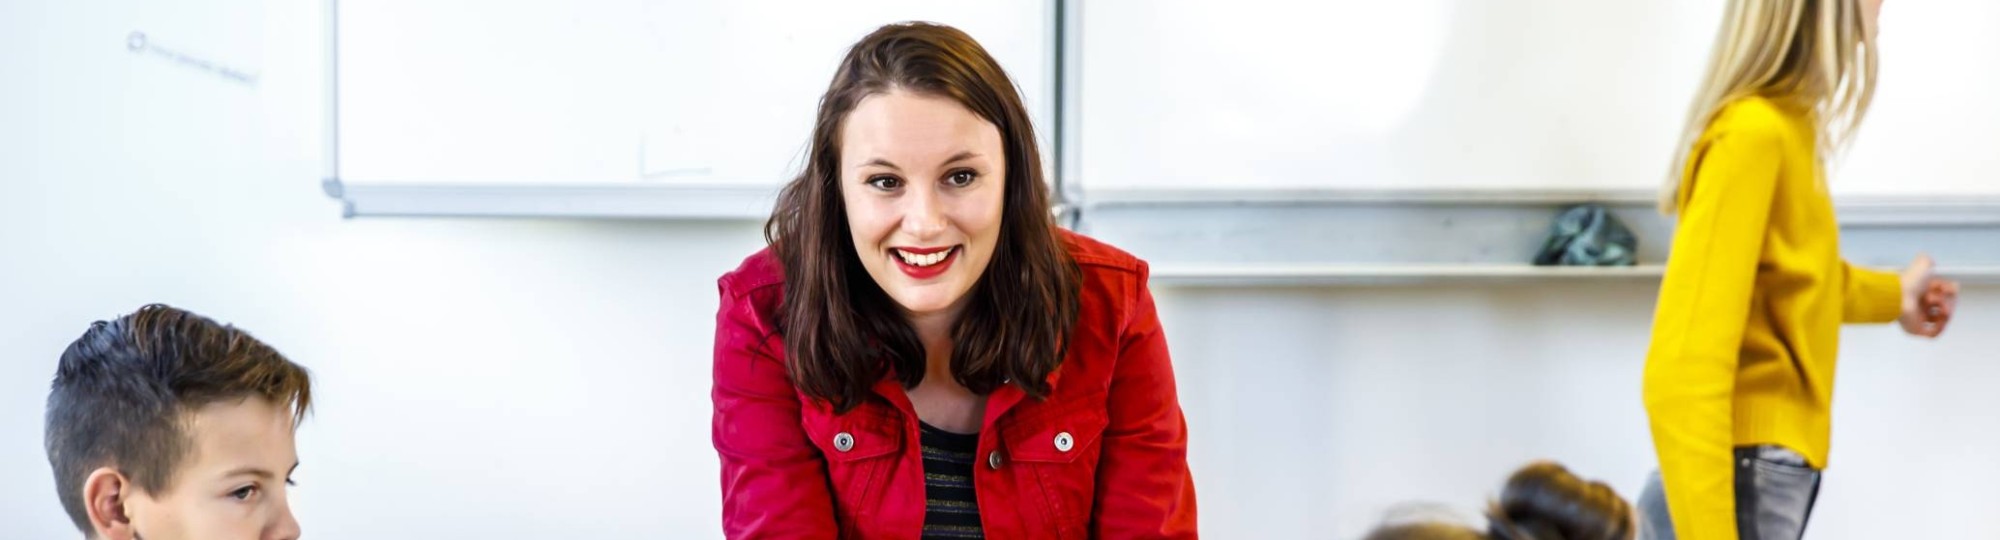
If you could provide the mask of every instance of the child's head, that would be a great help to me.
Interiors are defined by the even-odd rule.
[[[1431,522],[1412,522],[1384,525],[1371,532],[1364,540],[1489,540],[1486,536],[1471,528],[1455,523]]]
[[[153,304],[116,320],[96,322],[62,354],[47,405],[45,443],[64,509],[84,535],[108,540],[233,539],[296,538],[300,531],[287,502],[286,486],[297,461],[292,435],[310,403],[309,373],[243,331],[179,309]]]
[[[1521,540],[1557,539],[1572,540],[1628,540],[1636,534],[1633,511],[1628,502],[1606,484],[1577,476],[1558,463],[1541,461],[1523,467],[1510,476],[1498,499],[1488,511],[1489,536],[1496,539]]]
[[[1745,97],[1763,97],[1813,114],[1820,127],[1821,147],[1835,149],[1848,140],[1867,112],[1874,93],[1878,64],[1875,32],[1882,0],[1729,0],[1705,76],[1690,107],[1659,202],[1662,210],[1672,214],[1677,204],[1676,196],[1690,148],[1719,110],[1730,103]]]
[[[1487,513],[1488,526],[1485,532],[1449,521],[1433,519],[1400,520],[1383,525],[1370,533],[1365,540],[1630,540],[1636,533],[1635,517],[1629,504],[1605,483],[1580,478],[1555,462],[1539,461],[1524,466],[1511,475]]]

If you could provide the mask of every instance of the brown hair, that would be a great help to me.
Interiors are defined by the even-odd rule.
[[[1458,523],[1429,519],[1402,521],[1382,525],[1366,536],[1366,540],[1631,540],[1636,532],[1633,513],[1629,504],[1605,483],[1580,478],[1556,462],[1537,461],[1520,468],[1509,477],[1498,500],[1491,504],[1486,514],[1488,526],[1484,532]]]
[[[1629,503],[1603,482],[1583,479],[1556,462],[1540,461],[1525,466],[1510,476],[1499,498],[1488,510],[1489,528],[1488,536],[1497,540],[1630,540],[1636,532],[1632,510]]]
[[[807,395],[829,402],[840,413],[850,409],[892,368],[904,387],[913,387],[925,377],[925,352],[920,340],[892,300],[866,273],[851,243],[844,204],[839,191],[840,136],[845,118],[864,98],[899,90],[952,99],[998,128],[1003,142],[1006,175],[1000,236],[991,263],[970,291],[966,310],[953,327],[952,373],[958,383],[982,395],[1010,382],[1036,398],[1047,394],[1046,377],[1061,363],[1078,310],[1079,271],[1063,246],[1052,215],[1034,130],[1013,82],[988,53],[968,35],[950,26],[913,22],[884,26],[858,41],[847,53],[820,102],[803,171],[781,191],[764,233],[784,268],[785,291],[778,331],[783,335],[793,383]]]
[[[97,321],[62,353],[46,407],[45,444],[63,507],[80,530],[87,534],[92,531],[80,488],[96,467],[114,467],[146,493],[162,493],[170,487],[175,469],[191,450],[185,415],[206,404],[255,396],[292,407],[295,426],[310,407],[310,377],[306,370],[243,331],[177,308],[154,304],[112,321]]]
[[[1363,540],[1491,540],[1475,530],[1459,524],[1438,522],[1415,522],[1384,525],[1369,533]]]

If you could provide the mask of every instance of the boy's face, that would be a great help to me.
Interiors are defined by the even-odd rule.
[[[287,492],[290,474],[297,464],[294,440],[294,421],[291,409],[254,396],[240,401],[225,401],[202,406],[191,415],[190,430],[193,451],[173,474],[170,489],[158,494],[133,493],[124,506],[138,540],[266,540],[299,538],[300,528],[289,507]]]

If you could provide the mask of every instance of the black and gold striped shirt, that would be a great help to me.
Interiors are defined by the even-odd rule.
[[[978,435],[950,433],[920,422],[920,438],[926,483],[926,509],[922,539],[980,539],[983,535],[972,479],[976,458]]]

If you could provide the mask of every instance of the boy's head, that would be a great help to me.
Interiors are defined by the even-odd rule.
[[[287,502],[286,484],[297,461],[292,434],[311,403],[308,371],[242,331],[189,312],[162,305],[150,305],[117,320],[96,322],[62,354],[48,402],[45,443],[64,509],[84,535],[105,540],[242,539],[289,539],[300,534]]]

